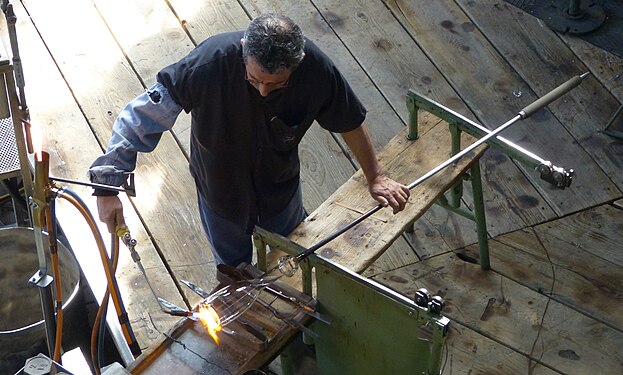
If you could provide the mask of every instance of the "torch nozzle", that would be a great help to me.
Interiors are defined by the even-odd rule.
[[[135,249],[137,243],[136,239],[132,239],[129,229],[126,227],[116,227],[116,234],[130,251],[133,261],[138,264],[140,263],[140,257]]]

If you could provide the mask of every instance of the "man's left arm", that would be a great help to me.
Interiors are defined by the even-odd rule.
[[[410,195],[408,187],[385,176],[377,160],[375,151],[365,125],[363,122],[360,126],[353,130],[340,134],[357,159],[368,182],[368,189],[372,197],[384,207],[390,205],[395,213],[403,210]]]

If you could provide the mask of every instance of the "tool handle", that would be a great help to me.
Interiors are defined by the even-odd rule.
[[[575,76],[571,78],[567,81],[551,91],[542,97],[530,104],[521,110],[518,114],[522,120],[530,116],[540,109],[548,105],[560,97],[579,85],[579,84],[591,73],[587,72],[580,75]]]

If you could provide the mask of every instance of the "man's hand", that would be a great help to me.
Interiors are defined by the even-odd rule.
[[[372,181],[368,181],[368,189],[371,195],[381,206],[385,207],[389,205],[393,209],[393,213],[396,214],[404,209],[410,195],[408,187],[395,181],[384,175],[380,174],[375,177]]]
[[[101,221],[106,224],[110,233],[116,233],[116,227],[125,228],[126,226],[123,215],[123,206],[118,196],[98,196],[97,199],[98,214]]]
[[[361,124],[358,128],[341,134],[344,140],[360,163],[363,172],[368,182],[368,189],[372,197],[383,207],[391,206],[395,214],[403,210],[410,195],[408,187],[395,181],[384,175],[379,165],[369,136],[365,125]]]

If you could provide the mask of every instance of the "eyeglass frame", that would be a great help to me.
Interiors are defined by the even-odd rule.
[[[248,70],[246,64],[245,65],[245,80],[255,87],[260,86],[258,85],[262,84],[272,89],[280,89],[288,87],[289,81],[291,77],[291,75],[284,81],[283,82],[273,83],[265,83],[261,81],[249,76]]]

